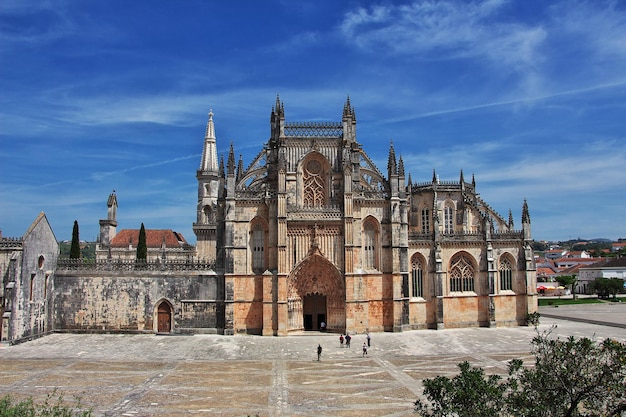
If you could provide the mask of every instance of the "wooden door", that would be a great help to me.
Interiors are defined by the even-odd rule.
[[[171,309],[168,303],[164,301],[159,305],[158,310],[158,333],[169,333],[171,330]]]

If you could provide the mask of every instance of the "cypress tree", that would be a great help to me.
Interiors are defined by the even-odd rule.
[[[81,257],[81,253],[79,239],[79,228],[77,220],[75,220],[74,223],[73,228],[71,245],[70,252],[70,259],[78,259]]]
[[[136,257],[137,261],[141,261],[145,262],[147,259],[147,249],[146,234],[144,224],[142,223],[140,228],[138,241],[137,248],[137,252]]]

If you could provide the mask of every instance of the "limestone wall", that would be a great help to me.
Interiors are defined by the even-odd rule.
[[[157,310],[160,303],[165,300],[172,308],[171,333],[213,333],[223,331],[223,290],[216,275],[208,275],[200,272],[168,271],[108,271],[65,271],[57,273],[55,282],[54,317],[54,331],[106,331],[157,332]]]

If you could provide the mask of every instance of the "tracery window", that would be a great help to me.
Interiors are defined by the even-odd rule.
[[[363,263],[365,269],[377,269],[378,266],[377,261],[377,229],[376,225],[373,221],[369,220],[364,223],[363,229]]]
[[[502,257],[499,263],[500,285],[500,290],[513,290],[512,277],[512,267],[510,262],[508,258]]]
[[[451,261],[450,274],[450,292],[474,292],[474,269],[473,264],[466,254],[460,254],[454,256]]]
[[[418,256],[414,256],[412,260],[412,286],[411,293],[412,297],[423,297],[424,291],[423,284],[423,265]]]
[[[429,233],[430,231],[430,210],[424,207],[421,211],[421,215],[422,233]]]
[[[453,209],[450,205],[446,204],[444,207],[444,233],[453,233],[454,231],[454,227],[453,222],[454,216]]]
[[[262,224],[256,222],[251,233],[252,266],[253,270],[258,271],[263,271],[266,269],[265,262],[265,230]]]
[[[320,161],[311,158],[305,165],[303,171],[303,207],[321,207],[325,205],[326,195],[326,190],[325,179],[323,175],[323,167]]]

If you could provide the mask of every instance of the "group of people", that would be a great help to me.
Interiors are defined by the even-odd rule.
[[[344,341],[347,348],[351,348],[351,341],[352,337],[348,334],[344,335],[342,333],[339,337],[340,347],[344,347]],[[368,332],[366,335],[366,342],[363,343],[362,350],[362,356],[365,357],[368,353],[368,349],[371,345],[371,338]],[[317,352],[318,362],[320,359],[323,348],[318,343]]]

